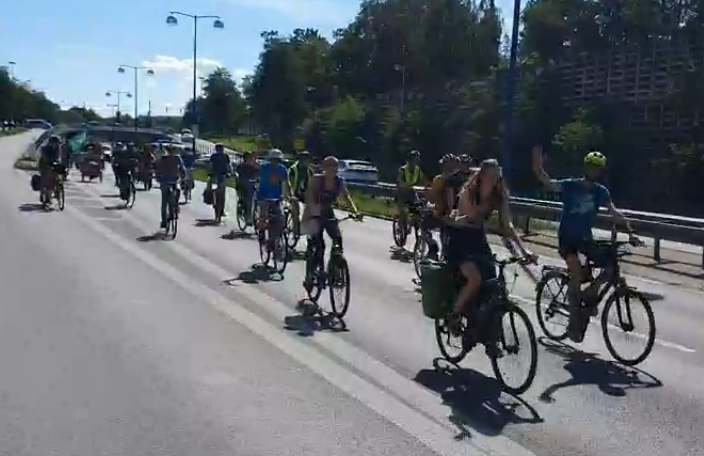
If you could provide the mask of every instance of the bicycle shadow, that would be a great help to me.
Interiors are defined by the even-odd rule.
[[[101,194],[100,197],[103,198],[118,198],[121,196],[118,194]]]
[[[305,337],[309,337],[314,336],[316,332],[327,331],[336,333],[349,331],[345,322],[343,319],[329,313],[322,312],[317,305],[305,299],[301,299],[297,304],[297,308],[302,312],[299,314],[284,317],[284,329],[291,331],[296,331],[298,336]]]
[[[568,345],[541,337],[537,340],[548,352],[560,356],[566,361],[564,369],[571,374],[571,378],[554,384],[548,387],[539,397],[542,402],[549,403],[555,402],[554,394],[559,390],[570,387],[584,385],[595,385],[602,392],[613,397],[625,397],[628,390],[654,388],[663,386],[662,382],[651,374],[634,367],[626,366],[599,358],[597,354],[582,352]]]
[[[412,262],[413,258],[413,252],[409,251],[402,247],[392,246],[389,250],[391,254],[390,257],[392,259],[404,263],[408,263]]]
[[[153,234],[140,236],[135,239],[139,242],[148,242],[160,240],[164,240],[166,236],[164,232],[160,231],[158,231],[154,233]]]
[[[250,267],[250,269],[240,272],[237,277],[224,280],[223,283],[229,285],[233,285],[237,282],[242,282],[246,284],[258,284],[264,282],[278,282],[283,281],[284,277],[272,268],[261,264],[255,264]]]
[[[39,203],[23,203],[18,206],[18,211],[23,212],[50,212],[54,210],[52,206],[51,206],[46,209],[44,209],[43,205]]]
[[[104,206],[104,209],[110,211],[116,211],[126,210],[127,208],[127,204],[125,203],[121,203],[111,206]]]
[[[238,231],[231,230],[229,233],[224,233],[226,234],[221,235],[221,239],[229,240],[250,239],[251,239],[255,237],[255,233],[246,232]]]
[[[537,424],[545,422],[536,410],[522,398],[505,392],[498,381],[472,369],[463,368],[448,362],[442,358],[435,358],[433,362],[433,369],[423,369],[416,374],[414,381],[440,395],[443,401],[452,410],[448,420],[458,428],[459,433],[453,439],[464,440],[472,437],[472,430],[488,436],[500,435],[509,424]]]
[[[216,220],[212,219],[196,219],[194,226],[199,227],[215,227],[220,226],[221,223],[218,223]]]

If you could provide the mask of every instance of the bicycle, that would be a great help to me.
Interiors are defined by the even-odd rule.
[[[65,209],[65,199],[64,176],[67,171],[65,167],[58,163],[54,163],[51,167],[53,175],[52,180],[53,188],[44,188],[40,194],[40,201],[44,210],[48,210],[51,204],[52,195],[57,201],[59,210],[62,211]]]
[[[429,251],[429,241],[433,239],[433,231],[420,226],[419,231],[419,235],[416,236],[413,251],[413,259],[414,269],[418,280],[421,279],[423,263],[431,258],[428,257]],[[420,212],[420,218],[419,225],[422,225],[422,220],[424,220],[428,217],[432,217],[432,212],[430,208],[424,207]],[[446,239],[441,235],[440,243],[439,247],[444,245]],[[437,254],[443,254],[445,249],[441,252],[437,252]]]
[[[213,192],[213,201],[214,219],[216,224],[221,224],[223,215],[225,207],[226,191],[226,186],[225,181],[222,181]]]
[[[133,207],[136,200],[136,190],[134,173],[134,169],[126,171],[124,175],[120,180],[120,197],[125,203],[125,207],[129,209]]]
[[[256,181],[250,181],[252,192],[247,208],[244,198],[240,198],[241,192],[238,192],[238,198],[236,208],[236,218],[238,226],[242,232],[246,231],[247,227],[254,226],[257,215],[256,192]]]
[[[395,243],[397,247],[401,248],[405,247],[410,231],[412,230],[417,240],[422,209],[426,204],[419,198],[415,201],[408,204],[408,211],[406,223],[401,223],[399,216],[395,217],[392,223],[392,232]]]
[[[273,267],[276,272],[283,275],[287,266],[289,258],[286,243],[285,233],[282,225],[283,219],[280,200],[262,200],[272,203],[269,208],[268,219],[260,221],[265,228],[258,230],[258,237],[260,256],[263,265],[268,268],[270,260],[273,260]]]
[[[178,188],[177,184],[169,184],[169,188],[167,204],[167,222],[164,235],[166,237],[170,236],[172,240],[176,238],[178,230],[179,208],[178,199],[179,201]]]
[[[182,191],[184,195],[184,202],[187,203],[192,200],[192,191],[195,186],[193,175],[193,170],[189,168],[186,172],[186,178],[182,180],[181,185]]]
[[[473,301],[473,305],[477,309],[473,325],[468,325],[465,317],[461,317],[459,334],[452,330],[452,321],[450,317],[456,294],[464,285],[465,279],[457,268],[446,263],[428,263],[423,274],[424,282],[434,275],[439,284],[435,291],[445,297],[440,304],[430,300],[426,304],[426,291],[424,290],[423,308],[424,314],[434,320],[436,340],[443,357],[450,362],[456,364],[462,361],[477,344],[484,345],[486,353],[490,360],[494,375],[505,390],[515,394],[522,394],[530,387],[536,375],[538,351],[535,332],[527,314],[509,296],[505,275],[505,268],[512,264],[528,264],[534,260],[514,256],[501,260],[495,254],[492,259],[498,268],[497,278],[485,281]],[[525,380],[517,386],[509,385],[500,368],[499,361],[507,354],[517,354],[521,349],[516,328],[518,320],[524,324],[529,341],[527,347],[531,355],[531,360]],[[459,353],[455,355],[450,355],[450,337],[460,337]],[[513,343],[509,343],[503,321],[507,315]],[[447,289],[457,290],[448,295]],[[446,335],[448,340],[446,346],[443,339]]]
[[[605,240],[594,241],[593,247],[587,256],[587,261],[584,267],[585,277],[582,284],[588,284],[587,289],[581,292],[579,314],[583,333],[586,332],[590,319],[598,315],[600,304],[605,301],[601,316],[602,333],[606,347],[613,358],[624,365],[633,366],[645,360],[653,349],[656,333],[654,314],[648,299],[633,287],[628,285],[620,270],[619,259],[632,253],[622,248],[628,244],[636,246],[636,242],[629,242]],[[551,288],[549,284],[554,281],[559,286],[558,295],[563,290],[567,290],[569,279],[568,271],[565,267],[543,266],[541,278],[536,286],[536,310],[538,321],[545,335],[550,339],[557,341],[565,340],[568,335],[568,327],[566,323],[564,332],[552,332],[547,326],[548,320],[557,315],[564,315],[569,321],[569,304],[566,293],[561,303],[553,296],[545,310],[541,309],[543,293]],[[645,349],[635,358],[626,358],[617,352],[608,331],[609,327],[608,316],[612,307],[616,305],[619,327],[626,332],[633,332],[634,328],[631,309],[631,301],[639,301],[645,310],[650,328],[647,334]],[[594,269],[602,269],[595,278],[593,274]]]
[[[296,204],[300,206],[298,200],[296,200],[287,204],[284,208],[283,212],[285,236],[288,249],[294,250],[298,243],[300,239],[300,230],[296,233],[295,224],[295,214],[291,206],[292,204]],[[299,229],[300,227],[300,218],[299,220]]]
[[[309,300],[317,305],[319,299],[324,289],[328,288],[332,315],[340,319],[344,317],[349,309],[350,295],[350,273],[348,264],[344,254],[342,246],[333,243],[328,261],[326,267],[321,263],[317,265],[311,282],[304,285]],[[341,303],[337,301],[334,292],[334,288],[344,288],[344,295]],[[356,217],[351,214],[337,221],[341,223],[348,220],[363,221],[363,216]],[[308,261],[308,255],[317,255],[315,251],[306,251],[307,256],[306,261]]]

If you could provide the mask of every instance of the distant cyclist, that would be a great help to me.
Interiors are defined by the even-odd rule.
[[[178,186],[179,180],[185,178],[186,172],[182,159],[173,146],[167,146],[167,154],[157,159],[156,166],[156,177],[159,182],[161,191],[161,228],[166,230],[168,217],[169,201],[172,196],[172,192],[176,192],[174,201],[179,202],[179,190]]]
[[[214,182],[217,186],[217,197],[221,198],[222,216],[226,216],[224,210],[226,198],[226,181],[232,174],[232,164],[229,155],[225,152],[225,148],[221,143],[216,144],[214,153],[210,156],[209,163],[209,180],[208,185],[211,186]]]
[[[38,169],[41,180],[40,201],[47,204],[50,203],[51,193],[58,177],[56,170],[56,165],[59,164],[61,157],[61,139],[56,135],[51,135],[46,144],[41,147],[38,163]]]
[[[418,196],[414,188],[416,186],[424,185],[426,179],[419,165],[420,159],[420,152],[414,150],[409,153],[406,163],[398,169],[396,182],[397,184],[397,201],[399,217],[399,224],[403,226],[407,226],[408,208],[418,201]]]
[[[589,152],[583,159],[585,170],[584,177],[555,180],[550,178],[543,168],[543,155],[541,147],[534,147],[533,152],[533,171],[538,179],[548,190],[560,193],[563,206],[558,232],[559,252],[567,264],[570,278],[568,288],[568,297],[570,304],[570,322],[568,330],[569,337],[576,342],[582,342],[586,328],[580,318],[580,286],[582,278],[582,268],[579,258],[580,253],[589,256],[593,251],[593,236],[592,229],[596,221],[599,208],[604,206],[613,217],[626,226],[633,243],[641,242],[634,235],[630,224],[612,202],[609,190],[598,181],[603,175],[606,164],[606,157],[598,151]]]
[[[294,231],[297,236],[300,235],[300,202],[305,201],[305,196],[307,187],[310,180],[314,174],[312,167],[312,162],[311,155],[308,151],[303,151],[298,154],[298,160],[290,167],[288,172],[291,191],[296,201],[292,201],[291,208],[293,215],[294,227]]]
[[[252,200],[256,187],[256,182],[259,172],[260,167],[255,158],[254,154],[250,150],[243,153],[243,160],[236,168],[235,172],[236,178],[236,188],[238,200],[242,200],[247,223],[251,223],[252,207]]]
[[[182,183],[182,190],[184,190],[184,196],[186,189],[193,190],[194,186],[194,171],[196,160],[196,156],[193,150],[188,148],[182,148],[181,151],[181,157],[185,167],[186,171],[186,177]]]

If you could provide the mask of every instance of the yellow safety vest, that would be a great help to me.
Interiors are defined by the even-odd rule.
[[[403,175],[405,183],[411,186],[414,186],[419,183],[421,171],[419,166],[416,166],[414,170],[411,170],[409,166],[405,165],[403,168]]]

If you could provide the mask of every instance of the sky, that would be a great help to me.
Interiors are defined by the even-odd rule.
[[[138,106],[140,115],[147,113],[151,101],[152,115],[177,115],[192,94],[193,19],[179,16],[177,26],[168,26],[165,20],[171,10],[200,15],[220,15],[225,29],[214,29],[212,19],[198,20],[197,68],[200,75],[206,75],[218,67],[225,67],[237,80],[252,73],[262,47],[261,31],[273,30],[286,35],[296,28],[317,28],[324,35],[330,37],[335,29],[346,26],[355,17],[360,0],[63,0],[17,0],[5,2],[0,20],[0,67],[14,60],[13,73],[18,80],[28,81],[34,89],[45,92],[48,97],[65,108],[84,105],[104,116],[111,115],[117,100],[116,95],[106,96],[107,92],[134,92],[134,70],[118,73],[120,65],[147,66],[154,70],[153,77],[139,71]],[[122,95],[120,101],[122,111],[133,114],[135,98]],[[498,0],[504,18],[510,17],[509,0]]]

